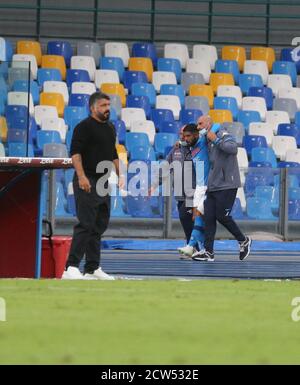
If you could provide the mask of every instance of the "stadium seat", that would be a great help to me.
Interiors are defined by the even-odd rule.
[[[52,68],[57,69],[59,70],[61,74],[62,80],[66,80],[66,66],[65,62],[64,57],[56,55],[43,55],[42,58],[42,62],[41,67],[44,68],[48,69]]]
[[[294,48],[283,48],[281,51],[280,60],[283,61],[287,61],[292,62],[296,64],[297,72],[300,73],[300,61],[298,60],[295,61],[292,54],[293,52]],[[299,57],[295,58],[298,59],[298,58]]]
[[[273,128],[272,124],[263,122],[264,123],[257,122],[253,122],[249,124],[249,129],[248,131],[249,135],[257,135],[264,136],[266,139],[268,146],[271,147],[273,142],[273,136],[274,138],[273,132]]]
[[[149,137],[146,133],[136,132],[127,132],[125,138],[125,146],[129,153],[131,153],[132,149],[139,146],[148,147],[150,146],[150,142]]]
[[[51,143],[61,143],[61,139],[60,135],[58,131],[48,131],[44,130],[42,131],[38,131],[37,134],[37,146],[40,150],[44,150],[43,149],[44,144]]]
[[[13,86],[12,90],[18,92],[28,92],[28,87],[30,90],[30,92],[32,96],[33,102],[34,106],[35,105],[39,104],[39,87],[37,83],[38,82],[33,81],[27,82],[29,81],[17,80],[16,80],[13,85]]]
[[[128,214],[125,213],[123,207],[123,200],[122,196],[118,195],[112,196],[111,197],[111,216],[114,217],[128,217]]]
[[[152,82],[153,68],[153,64],[151,59],[150,58],[140,57],[134,58],[136,57],[131,57],[128,63],[128,67],[129,71],[137,71],[146,73],[148,81],[148,82]]]
[[[178,139],[178,136],[175,134],[161,133],[157,133],[155,137],[154,146],[155,150],[158,155],[158,157],[160,157],[164,156],[166,147],[173,147],[175,143]]]
[[[271,163],[273,169],[277,167],[277,162],[275,153],[273,149],[272,148],[254,147],[251,151],[251,160],[257,162],[267,162]]]
[[[211,110],[210,109],[209,114],[213,122],[216,123],[232,122],[233,121],[232,114],[230,110],[224,110],[218,109],[220,110],[215,109],[217,110]]]
[[[253,195],[257,198],[261,198],[266,199],[271,202],[271,206],[272,212],[278,212],[279,208],[279,190],[277,187],[269,186],[257,186],[255,190],[255,195]]]
[[[165,121],[171,122],[175,120],[174,117],[172,110],[166,109],[153,109],[151,112],[151,119],[154,123],[157,130],[160,131],[161,131],[162,123]]]
[[[121,118],[124,122],[126,126],[126,129],[130,129],[132,122],[137,121],[146,121],[146,115],[144,109],[140,108],[123,108],[121,114]]]
[[[71,93],[74,94],[84,94],[91,95],[96,92],[96,87],[94,83],[86,82],[73,82],[71,88]]]
[[[248,199],[248,197],[252,197],[255,195],[255,191],[258,185],[259,186],[266,186],[267,184],[266,177],[264,171],[255,169],[256,168],[252,169],[248,169],[248,173],[247,173],[244,187],[245,195]]]
[[[85,107],[88,112],[89,110],[89,103],[90,95],[88,94],[71,94],[70,97],[69,102],[69,106],[75,107],[77,106],[81,107]]]
[[[278,98],[286,98],[295,100],[297,105],[297,109],[300,110],[300,89],[296,87],[292,87],[294,88],[285,88],[279,89],[278,94]]]
[[[242,110],[245,111],[258,111],[260,115],[262,121],[264,121],[266,118],[266,113],[267,111],[265,99],[261,97],[244,97],[242,101]]]
[[[300,168],[300,163],[295,162],[291,162],[283,161],[282,162],[278,162],[278,166],[276,167],[281,168]]]
[[[61,140],[61,142],[65,143],[67,128],[65,122],[63,118],[43,118],[41,122],[41,130],[52,131],[56,131],[60,134]]]
[[[254,75],[252,74],[260,75],[262,80],[263,84],[266,85],[269,73],[268,69],[267,64],[265,61],[255,60],[246,60],[244,64],[244,74],[249,74]]]
[[[188,59],[186,65],[186,72],[191,73],[198,73],[202,74],[204,79],[205,83],[209,83],[211,72],[211,67],[209,59],[204,57],[205,58],[199,59]]]
[[[174,95],[158,95],[156,98],[156,109],[168,109],[172,111],[174,116],[175,120],[178,120],[181,108],[180,100],[178,96]]]
[[[82,70],[86,70],[89,74],[91,81],[95,81],[95,75],[96,67],[94,58],[90,56],[72,56],[71,61],[71,69]]]
[[[269,47],[260,47],[256,46],[258,47],[251,47],[250,58],[252,60],[258,60],[267,62],[268,70],[270,72],[272,71],[272,67],[273,63],[275,60],[275,52],[273,48]]]
[[[119,144],[125,145],[126,128],[125,123],[121,120],[117,120],[113,122],[115,129],[117,137],[117,140]]]
[[[9,88],[11,88],[15,81],[18,80],[22,80],[29,81],[33,80],[32,77],[32,76],[26,68],[8,68],[8,84]]]
[[[141,57],[150,58],[152,61],[154,67],[156,67],[157,63],[157,54],[155,45],[153,43],[145,42],[137,42],[132,44],[132,57]]]
[[[12,91],[7,93],[7,104],[10,105],[17,105],[28,106],[28,100],[29,102],[29,111],[30,115],[33,115],[34,113],[34,108],[33,99],[31,94],[29,94],[29,99],[28,96],[28,92],[16,92]]]
[[[121,162],[125,165],[127,165],[128,164],[127,153],[125,146],[121,144],[116,144],[116,150],[119,158]]]
[[[274,110],[281,111],[286,111],[288,114],[291,121],[294,121],[296,112],[297,112],[297,104],[295,100],[287,98],[276,98],[274,101],[273,106]]]
[[[290,123],[290,120],[287,112],[283,111],[279,111],[274,110],[270,111],[267,111],[266,116],[266,122],[272,124],[274,133],[275,135],[277,134],[278,126],[279,124],[284,123]]]
[[[75,106],[66,106],[64,112],[64,118],[66,125],[68,125],[70,127],[72,123],[72,121],[80,119],[82,120],[86,118],[88,116],[88,112],[86,108],[87,107]]]
[[[52,68],[39,68],[37,72],[37,80],[40,87],[42,88],[45,81],[62,81],[62,77],[61,73],[58,69]],[[67,85],[68,83],[68,77],[67,79]]]
[[[286,61],[275,61],[273,64],[272,69],[272,73],[275,74],[285,74],[290,76],[294,87],[297,85],[297,71],[296,64],[292,62]]]
[[[182,126],[182,122],[178,121],[163,121],[161,124],[161,126],[159,132],[164,133],[170,133],[174,134],[179,135],[179,132]]]
[[[181,65],[180,61],[178,59],[166,58],[159,58],[157,62],[157,71],[161,71],[172,72],[175,74],[177,82],[179,83],[181,80],[183,73],[182,75]]]
[[[153,84],[145,83],[133,83],[131,89],[132,95],[139,96],[147,96],[149,99],[151,106],[152,107],[154,107],[156,102],[156,92],[154,87]]]
[[[195,85],[205,84],[204,78],[202,74],[198,73],[193,73],[183,72],[181,76],[181,84],[183,87],[185,91],[185,93],[188,93],[190,89],[190,86],[194,84]]]
[[[23,105],[7,105],[5,110],[5,114],[7,121],[12,120],[17,117],[27,119],[28,113],[28,107]]]
[[[34,153],[32,145],[28,144],[28,156],[27,153],[27,144],[25,143],[9,143],[8,148],[8,156],[13,157],[26,157],[26,156],[30,157],[34,157]]]
[[[179,60],[183,69],[186,69],[187,60],[189,59],[189,54],[187,45],[186,44],[167,43],[164,47],[164,57],[167,58],[174,58]]]
[[[234,60],[238,62],[239,68],[241,72],[243,69],[244,63],[246,59],[246,51],[244,47],[238,46],[223,46],[222,49],[222,59],[225,60]]]
[[[17,54],[13,55],[13,61],[11,64],[12,68],[24,68],[28,70],[29,70],[29,62],[30,64],[30,69],[32,76],[33,80],[37,79],[37,73],[38,67],[35,56],[33,55]]]
[[[183,88],[182,85],[166,84],[162,84],[160,90],[160,94],[163,95],[175,95],[179,97],[181,105],[181,107],[183,107],[185,103],[185,93]]]
[[[235,83],[237,84],[239,80],[240,70],[239,72],[239,67],[237,61],[233,60],[217,60],[215,66],[215,72],[222,73],[230,73],[233,75]]]
[[[151,107],[149,99],[147,96],[140,96],[132,95],[128,95],[127,98],[126,103],[126,107],[129,108],[140,108],[144,109],[147,118],[151,117],[150,116],[151,110]]]
[[[300,189],[299,187],[297,188],[289,188],[288,191],[288,195],[290,200],[294,200],[296,199],[300,200]]]
[[[7,140],[8,144],[11,143],[27,143],[27,132],[26,130],[10,128],[8,131]]]
[[[35,41],[19,40],[16,47],[17,49],[17,54],[27,55],[34,55],[36,59],[37,65],[40,66],[42,62],[42,54],[41,45],[39,42]]]
[[[295,123],[287,124],[283,123],[278,125],[278,129],[277,134],[280,135],[287,136],[291,136],[295,138],[298,148],[300,145],[300,129]]]
[[[126,105],[126,96],[125,89],[123,85],[124,84],[112,83],[103,83],[101,86],[101,91],[106,94],[110,95],[112,94],[119,95],[121,99],[122,107],[125,107]]]
[[[217,110],[227,110],[231,111],[232,116],[234,120],[236,120],[238,115],[238,111],[239,111],[236,99],[232,97],[226,97],[216,96],[214,99],[214,109]]]
[[[234,79],[232,74],[224,73],[212,73],[210,77],[210,85],[211,85],[214,92],[214,94],[216,94],[219,86],[225,85],[230,86],[234,85]]]
[[[0,142],[6,142],[7,140],[7,130],[8,132],[7,122],[6,118],[4,116],[0,116]]]
[[[162,84],[172,84],[176,85],[177,83],[175,73],[171,72],[163,71],[157,71],[153,72],[153,77],[152,84],[154,85],[156,92],[159,92]]]
[[[288,204],[288,219],[290,220],[294,220],[299,221],[300,219],[300,200],[298,199],[294,199],[296,200],[289,199]]]
[[[265,99],[266,103],[267,110],[272,110],[273,108],[273,93],[271,88],[267,87],[251,87],[248,89],[248,93],[247,96],[256,97],[262,97]]]
[[[67,105],[68,105],[69,99],[69,92],[66,83],[61,81],[45,81],[43,85],[43,92],[50,93],[58,93],[62,95],[64,100],[64,104]]]
[[[248,135],[244,137],[244,146],[247,152],[248,156],[252,155],[251,154],[252,148],[258,147],[262,147],[266,148],[268,147],[267,144],[266,139],[264,136],[254,135]]]
[[[44,145],[43,150],[43,157],[51,157],[64,158],[68,158],[68,153],[66,145],[62,144],[52,143],[48,143]]]
[[[239,86],[220,86],[218,87],[217,96],[220,97],[232,97],[236,99],[239,110],[240,109],[242,105],[242,94],[241,90]]]
[[[47,54],[50,55],[54,55],[63,56],[67,67],[70,67],[70,62],[73,55],[73,51],[72,47],[70,43],[66,41],[49,41],[47,44]]]
[[[135,161],[133,160],[140,161],[147,161],[151,162],[152,161],[156,161],[156,156],[154,150],[152,146],[136,146],[131,149],[131,154],[130,152],[131,157],[131,161]]]
[[[245,129],[242,123],[240,122],[224,122],[226,123],[222,123],[222,128],[226,129],[227,132],[234,137],[239,147],[243,145],[243,139],[245,135]]]
[[[197,44],[193,46],[193,58],[200,59],[204,57],[208,58],[210,63],[211,69],[212,70],[216,69],[215,68],[215,63],[218,59],[218,55],[216,47],[212,45]]]
[[[189,95],[192,96],[197,96],[206,97],[208,101],[210,109],[211,108],[213,107],[214,96],[214,93],[211,85],[202,85],[194,84],[190,86]]]
[[[63,95],[60,93],[46,92],[42,92],[40,95],[40,105],[51,106],[52,106],[56,107],[59,117],[63,117],[64,113],[64,109],[65,107]]]
[[[154,216],[153,212],[152,211],[150,203],[150,199],[146,196],[134,196],[128,195],[127,198],[127,204],[128,212],[132,217],[147,218],[153,218]]]
[[[132,122],[131,127],[130,129],[131,133],[144,133],[148,135],[149,141],[152,146],[154,143],[155,133],[156,135],[155,127],[153,121],[149,120],[146,121],[136,121]]]
[[[239,85],[243,94],[248,96],[249,90],[252,87],[263,87],[263,83],[262,79],[260,75],[252,74],[241,74],[239,78]]]
[[[120,83],[119,75],[117,71],[116,70],[102,69],[100,70],[96,70],[95,75],[95,86],[99,89],[101,89],[102,84],[105,83]]]
[[[230,214],[234,219],[235,220],[239,220],[244,219],[244,216],[240,200],[239,198],[236,198],[234,203]]]
[[[283,88],[292,88],[292,81],[290,76],[289,75],[275,74],[270,74],[268,77],[267,86],[271,88],[273,93],[275,97],[278,97],[279,90]]]
[[[196,96],[186,96],[185,99],[185,109],[196,109],[201,110],[203,115],[206,115],[209,111],[210,108],[209,107],[208,99],[206,97]]]
[[[272,211],[271,202],[267,199],[263,198],[251,197],[247,199],[247,216],[252,219],[259,220],[278,220],[278,218],[273,215]]]
[[[114,109],[118,117],[118,119],[121,115],[122,106],[121,99],[119,95],[115,95],[111,94],[113,95],[109,95],[110,99],[110,105],[112,109]]]
[[[179,121],[180,121],[182,125],[184,125],[192,123],[196,123],[198,120],[203,114],[201,110],[197,109],[185,109],[185,108],[180,111]]]
[[[107,42],[109,43],[105,43],[104,50],[106,58],[107,57],[117,57],[121,59],[122,59],[124,67],[128,67],[129,58],[130,58],[128,46],[126,43],[120,42]]]
[[[99,65],[100,61],[101,54],[101,50],[100,46],[97,42],[83,41],[78,41],[77,44],[77,55],[82,56],[90,56],[94,58],[97,67]]]
[[[280,159],[281,161],[285,161],[286,159],[286,154],[288,150],[293,150],[297,149],[297,145],[296,140],[294,137],[289,136],[285,136],[276,135],[273,139],[273,144],[272,146],[276,155],[276,157]]]
[[[135,83],[147,83],[147,77],[146,73],[142,71],[137,71],[129,70],[124,72],[123,79],[124,87],[130,92],[132,92],[132,85]]]
[[[119,78],[121,82],[123,79],[124,74],[125,70],[123,60],[119,57],[101,57],[100,62],[100,68],[103,70],[113,70],[118,72]]]

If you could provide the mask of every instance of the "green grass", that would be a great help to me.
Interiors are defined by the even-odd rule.
[[[130,281],[98,282],[94,281],[74,282],[43,280],[0,280],[0,296],[6,300],[7,308],[7,322],[0,322],[0,364],[203,364],[224,363],[251,364],[300,363],[300,322],[293,322],[291,318],[291,302],[294,297],[300,297],[300,282],[279,282],[220,280],[204,280],[187,282],[175,281]]]

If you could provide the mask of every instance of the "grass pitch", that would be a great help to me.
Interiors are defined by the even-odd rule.
[[[300,282],[272,282],[227,280],[171,281],[130,281],[120,280],[111,282],[82,281],[72,282],[48,280],[0,280],[0,297],[5,298],[7,309],[7,322],[0,322],[0,364],[205,364],[222,363],[252,364],[300,363],[300,322],[293,322],[291,316],[293,308],[291,304],[293,297],[300,297]]]

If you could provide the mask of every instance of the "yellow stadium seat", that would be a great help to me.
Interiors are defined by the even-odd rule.
[[[59,93],[46,92],[42,92],[40,95],[40,105],[43,105],[52,106],[56,107],[59,117],[63,117],[64,113],[64,107],[65,107],[63,95]]]
[[[116,147],[117,152],[120,160],[121,162],[122,160],[123,164],[127,165],[128,164],[127,153],[125,146],[120,144],[117,144]]]
[[[209,111],[209,115],[214,123],[218,123],[233,122],[232,114],[230,110],[222,110],[214,109],[216,110],[211,110]]]
[[[42,62],[41,67],[44,68],[55,68],[61,71],[62,80],[65,80],[66,78],[66,67],[65,60],[63,56],[55,55],[43,55],[42,58]]]
[[[244,47],[238,46],[223,46],[222,49],[222,59],[225,60],[234,60],[238,62],[239,67],[240,71],[242,71],[244,66],[244,63],[246,59],[246,51]]]
[[[273,63],[276,59],[275,52],[273,48],[269,47],[260,47],[256,46],[258,47],[252,47],[251,50],[250,57],[251,55],[251,60],[259,60],[267,62],[267,64],[269,72],[273,71],[272,70]]]
[[[212,87],[210,85],[206,85],[192,84],[189,88],[189,95],[192,96],[202,96],[207,98],[210,108],[214,107],[213,106],[214,100],[214,95]]]
[[[17,42],[17,54],[30,54],[35,56],[37,63],[38,66],[41,66],[42,60],[42,52],[40,43],[36,41],[31,41],[21,40]]]
[[[111,94],[115,95],[119,95],[121,99],[122,107],[125,107],[126,105],[126,95],[125,90],[123,84],[113,83],[102,83],[101,87],[101,91],[106,94],[110,95]]]
[[[234,81],[233,75],[228,73],[212,73],[210,77],[210,85],[211,85],[214,92],[216,95],[219,86],[224,85],[228,86],[232,86],[235,84]]]
[[[149,82],[152,82],[153,68],[152,60],[150,58],[146,58],[134,57],[129,59],[129,65],[128,69],[131,71],[142,71],[146,73],[147,77]]]
[[[0,138],[2,142],[6,142],[7,140],[7,135],[8,131],[7,122],[5,117],[1,116],[0,119]]]

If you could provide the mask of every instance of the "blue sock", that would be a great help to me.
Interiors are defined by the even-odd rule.
[[[201,245],[201,247],[203,247],[204,237],[204,222],[202,218],[203,217],[196,217],[195,219],[194,226],[189,243],[189,246],[196,247],[199,242]]]

